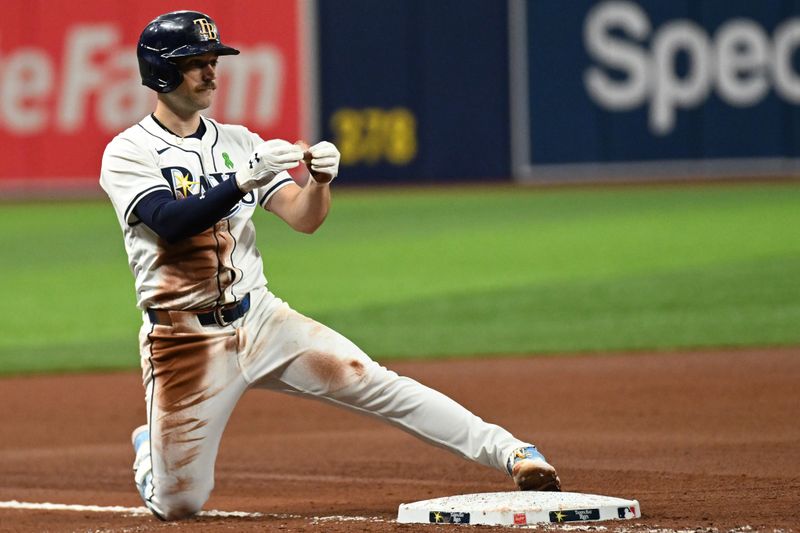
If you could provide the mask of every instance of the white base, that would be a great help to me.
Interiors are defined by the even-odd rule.
[[[517,491],[513,492],[484,493],[461,495],[440,498],[399,505],[397,523],[446,523],[513,526],[541,523],[555,523],[629,519],[642,517],[638,501],[597,495],[566,492],[552,492]]]

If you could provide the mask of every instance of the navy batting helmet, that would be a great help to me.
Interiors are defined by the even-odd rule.
[[[177,58],[213,53],[220,55],[237,55],[239,51],[221,43],[215,22],[208,15],[193,11],[176,11],[161,15],[147,25],[140,36],[137,48],[137,54],[142,84],[160,93],[166,93],[174,90],[183,82],[183,77],[175,62]]]

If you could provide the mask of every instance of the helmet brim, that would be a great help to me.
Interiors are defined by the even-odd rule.
[[[161,55],[165,59],[174,59],[202,55],[208,53],[213,53],[220,56],[229,55],[237,55],[241,52],[239,50],[222,44],[218,42],[207,42],[196,44],[188,44],[180,47],[167,54]]]

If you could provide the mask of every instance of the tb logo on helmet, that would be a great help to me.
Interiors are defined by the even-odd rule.
[[[215,26],[211,23],[205,18],[200,18],[193,20],[193,23],[199,25],[200,29],[199,30],[200,35],[206,38],[206,40],[217,40],[217,34]]]

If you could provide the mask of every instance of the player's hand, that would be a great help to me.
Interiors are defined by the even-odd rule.
[[[338,171],[340,160],[340,153],[336,147],[331,143],[327,141],[322,141],[310,147],[305,151],[304,160],[313,179],[319,183],[327,183],[331,181],[338,175]]]
[[[240,190],[246,193],[270,182],[278,173],[297,167],[304,156],[302,149],[298,146],[281,139],[272,139],[257,146],[246,165],[236,173],[236,183]]]

